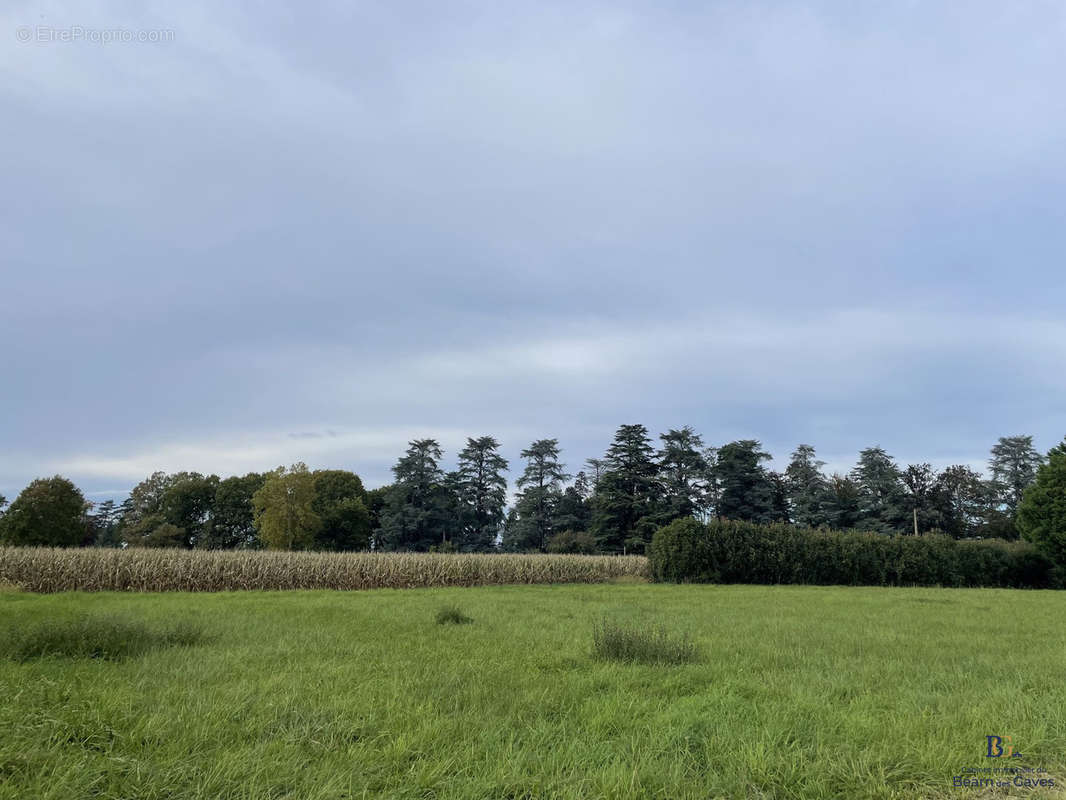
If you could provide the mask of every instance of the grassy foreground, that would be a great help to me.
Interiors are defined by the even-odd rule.
[[[426,589],[404,591],[183,594],[82,593],[47,595],[0,592],[0,637],[81,614],[132,619],[145,628],[200,627],[200,641],[163,644],[112,661],[82,657],[0,658],[0,798],[248,798],[672,798],[992,797],[998,793],[952,788],[952,777],[967,767],[1007,766],[1008,759],[985,759],[986,735],[1008,736],[1024,757],[1009,760],[1009,766],[1044,768],[1060,787],[1066,777],[1066,594],[1040,591],[605,584]],[[701,660],[673,666],[616,663],[591,657],[593,631],[606,618],[691,635]],[[452,605],[473,619],[469,624],[436,624],[436,613]],[[1057,797],[1056,791],[1010,790],[1020,796]]]

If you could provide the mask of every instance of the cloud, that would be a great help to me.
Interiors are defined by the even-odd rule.
[[[0,50],[6,143],[0,162],[8,189],[0,203],[0,340],[6,343],[0,400],[0,490],[10,495],[39,473],[63,469],[95,493],[170,467],[219,472],[269,468],[296,459],[346,465],[380,481],[412,435],[440,435],[453,455],[465,435],[496,433],[513,461],[531,438],[557,436],[572,466],[602,452],[619,422],[644,421],[654,431],[691,423],[713,442],[757,436],[780,458],[802,440],[846,464],[861,447],[878,441],[902,459],[981,461],[996,436],[1027,431],[1046,449],[1066,432],[1062,394],[1061,256],[1066,239],[1058,214],[1066,170],[1059,77],[1066,68],[1066,11],[1053,4],[940,6],[890,3],[858,10],[835,3],[475,4],[451,8],[418,2],[302,5],[298,19],[277,3],[244,10],[199,3],[145,7],[105,1],[87,9],[63,3],[48,8],[44,24],[175,30],[170,44],[11,43]],[[40,9],[19,3],[0,13],[0,26],[38,25]]]

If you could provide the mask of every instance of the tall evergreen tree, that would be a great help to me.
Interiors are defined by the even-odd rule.
[[[589,499],[593,493],[586,473],[582,470],[575,477],[572,485],[568,486],[563,490],[556,508],[552,528],[558,532],[568,531],[579,532],[587,531],[591,521],[591,507]]]
[[[722,446],[718,451],[715,469],[720,485],[721,496],[717,513],[720,518],[755,522],[765,524],[780,520],[781,508],[780,490],[761,463],[771,459],[771,455],[763,451],[761,443],[755,440],[740,440]]]
[[[119,513],[119,508],[114,501],[110,499],[102,502],[92,504],[92,509],[88,516],[88,520],[92,535],[93,545],[99,547],[116,547],[120,545],[117,535],[117,521]]]
[[[679,429],[672,429],[660,435],[662,445],[657,455],[663,492],[664,513],[660,523],[664,525],[675,519],[698,515],[704,507],[704,482],[708,467],[703,454],[704,441],[689,425]]]
[[[829,490],[828,483],[822,472],[825,462],[817,459],[815,448],[807,444],[800,444],[792,454],[790,462],[785,472],[785,477],[790,517],[795,524],[801,527],[818,527],[828,522],[825,506]]]
[[[1034,544],[1061,568],[1066,567],[1066,439],[1050,451],[1047,460],[1038,468],[1035,480],[1026,490],[1018,508],[1017,519],[1022,535]]]
[[[606,469],[599,480],[593,500],[592,531],[599,543],[600,549],[606,552],[643,552],[656,528],[657,520],[661,512],[661,487],[658,480],[659,467],[653,458],[654,452],[646,427],[638,424],[619,426],[605,457]]]
[[[787,523],[791,521],[791,514],[788,496],[788,482],[783,473],[767,469],[767,477],[770,485],[771,495],[771,521]]]
[[[705,472],[702,478],[704,507],[703,511],[705,516],[712,516],[721,520],[722,516],[720,512],[722,490],[721,477],[718,470],[718,461],[719,447],[708,447],[701,453],[706,467]]]
[[[861,518],[861,506],[862,492],[858,484],[851,477],[834,474],[828,480],[826,499],[822,508],[828,527],[837,530],[848,530],[857,527]]]
[[[884,533],[894,533],[906,530],[908,512],[904,501],[900,470],[891,457],[882,448],[874,446],[861,451],[859,461],[850,474],[860,490],[860,515],[858,526],[867,530]]]
[[[603,459],[593,458],[588,458],[585,463],[587,469],[585,472],[592,490],[594,491],[599,481],[608,468],[607,462]]]
[[[438,500],[438,514],[442,533],[440,541],[430,547],[430,552],[459,552],[459,541],[462,535],[460,502],[461,486],[460,476],[457,470],[445,471],[441,484],[441,490]]]
[[[568,477],[559,459],[560,452],[557,439],[542,439],[534,442],[520,454],[527,462],[526,467],[516,483],[520,491],[516,499],[514,519],[505,526],[503,548],[511,552],[544,551],[548,540],[554,531],[554,520],[561,493],[561,485]]]
[[[395,480],[388,494],[382,517],[381,541],[382,549],[424,551],[444,545],[448,540],[448,526],[451,521],[447,513],[450,500],[439,463],[442,453],[439,443],[432,438],[411,441],[405,454],[392,469]]]
[[[993,480],[1000,492],[1000,501],[1006,508],[1007,514],[1013,521],[1025,491],[1035,480],[1037,471],[1044,462],[1044,456],[1033,446],[1033,436],[1019,435],[1010,437],[1001,437],[991,450],[989,465]]]
[[[493,550],[504,519],[507,481],[504,473],[508,467],[508,462],[499,453],[499,442],[490,435],[477,438],[468,438],[466,446],[458,455],[457,481],[459,534],[456,544],[459,550],[464,552]]]

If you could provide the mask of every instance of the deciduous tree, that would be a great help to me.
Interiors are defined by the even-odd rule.
[[[359,476],[347,470],[317,470],[313,473],[315,488],[315,498],[311,507],[321,520],[321,525],[315,536],[314,549],[328,551],[353,551],[369,549],[370,540],[370,513],[365,504],[366,491]]]
[[[51,478],[41,478],[33,481],[21,492],[0,519],[0,542],[11,545],[32,546],[73,547],[91,543],[92,530],[87,517],[89,506],[80,490],[70,480],[57,475]]]
[[[280,467],[267,475],[262,487],[253,495],[254,521],[260,538],[267,548],[277,550],[297,550],[308,549],[313,546],[315,536],[321,525],[321,520],[312,508],[315,497],[315,477],[301,461],[288,468]]]
[[[263,546],[255,526],[253,500],[255,494],[264,484],[266,476],[260,473],[249,473],[243,476],[232,476],[220,481],[216,490],[212,522],[207,534],[197,542],[197,547],[208,549],[254,549]]]
[[[974,536],[982,523],[988,502],[986,497],[988,489],[980,473],[965,465],[958,464],[946,467],[937,477],[938,492],[936,496],[942,505],[940,510],[941,526],[944,531],[955,538],[964,538]]]
[[[163,494],[161,508],[163,520],[184,532],[182,547],[191,548],[206,536],[212,525],[215,497],[220,481],[217,475],[204,476],[198,473],[179,473]]]
[[[910,464],[901,474],[901,482],[904,488],[905,507],[910,511],[912,523],[911,531],[917,526],[917,533],[922,533],[934,528],[942,528],[942,520],[940,512],[942,505],[939,501],[937,475],[929,463]]]

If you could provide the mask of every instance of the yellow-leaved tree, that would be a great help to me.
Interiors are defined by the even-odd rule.
[[[279,467],[268,474],[261,488],[253,495],[254,523],[260,538],[269,550],[300,550],[310,548],[314,542],[315,535],[321,526],[321,519],[313,510],[312,505],[315,498],[315,478],[304,463],[298,462],[289,468]]]

